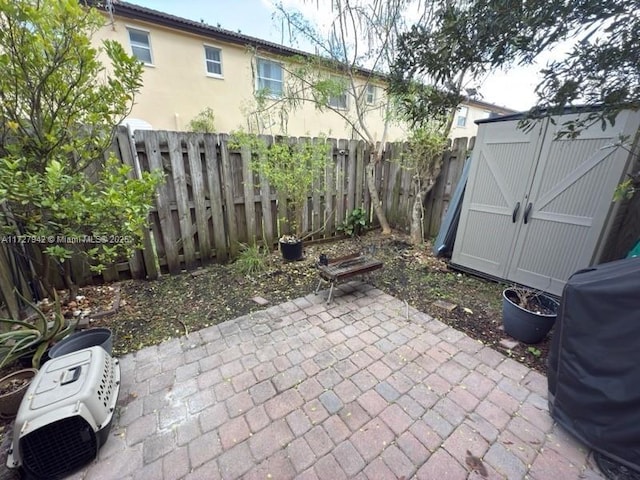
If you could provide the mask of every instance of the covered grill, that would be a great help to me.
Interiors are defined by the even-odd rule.
[[[549,356],[548,379],[550,413],[555,420],[576,437],[599,453],[629,469],[640,472],[640,258],[632,258],[599,265],[576,273],[568,281],[564,289]]]

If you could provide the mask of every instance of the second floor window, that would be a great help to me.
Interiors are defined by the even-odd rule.
[[[456,126],[461,127],[465,127],[467,122],[468,112],[468,107],[464,106],[460,106],[457,111],[457,115]]]
[[[265,59],[257,58],[256,60],[257,74],[257,83],[256,87],[258,91],[264,91],[269,95],[279,97],[283,95],[283,69],[280,63]]]
[[[206,70],[209,75],[218,76],[222,76],[222,70],[221,49],[214,47],[208,46],[204,46],[205,54]]]
[[[335,95],[331,95],[328,102],[330,107],[347,110],[347,100],[346,85],[343,79],[339,77],[332,76],[331,79],[335,83],[342,86],[342,93]]]
[[[366,104],[371,105],[375,103],[376,97],[376,86],[372,84],[367,84],[366,88],[365,97]]]
[[[142,62],[149,65],[153,64],[151,52],[150,37],[149,32],[130,28],[128,30],[129,38],[133,56]]]

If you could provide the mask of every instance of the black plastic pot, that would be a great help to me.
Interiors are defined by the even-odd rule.
[[[296,242],[286,242],[280,241],[280,247],[283,258],[288,261],[295,261],[303,259],[303,243],[301,239]]]
[[[517,299],[517,294],[512,288],[508,288],[503,291],[503,323],[505,332],[512,337],[527,344],[533,344],[538,343],[543,340],[552,328],[556,320],[558,306],[558,302],[552,298],[546,295],[541,293],[537,295],[537,300],[541,305],[553,313],[552,314],[532,312],[523,308],[516,303]]]
[[[49,350],[49,358],[56,358],[69,353],[96,346],[102,347],[107,353],[112,354],[113,335],[111,330],[107,328],[94,328],[77,332],[64,338],[58,342]]]
[[[32,368],[32,363],[33,357],[35,352],[34,352],[21,356],[18,360],[18,364],[24,368]],[[40,360],[40,364],[39,368],[41,368],[46,362],[52,358],[49,354],[51,349],[49,347],[42,356]]]

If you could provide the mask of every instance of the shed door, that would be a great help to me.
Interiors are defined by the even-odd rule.
[[[575,116],[562,116],[547,130],[527,202],[532,204],[527,224],[523,222],[517,238],[507,276],[508,280],[559,295],[568,277],[574,272],[591,264],[609,212],[612,207],[612,193],[627,167],[628,152],[623,149],[611,147],[621,133],[632,134],[637,124],[630,112],[622,112],[618,117],[614,126],[603,131],[599,123],[585,131],[576,139],[555,139],[563,123]]]
[[[532,130],[525,132],[517,127],[517,121],[482,124],[480,128],[471,160],[471,167],[452,258],[453,263],[503,279],[507,272],[508,264],[517,234],[520,228],[525,199],[524,194],[528,189],[539,152],[542,131],[547,122],[538,123]],[[514,223],[513,215],[518,203],[520,204]]]

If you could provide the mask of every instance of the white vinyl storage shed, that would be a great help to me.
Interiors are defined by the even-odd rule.
[[[640,122],[640,112],[622,111],[613,124],[603,130],[600,122],[584,130],[577,139],[557,138],[563,123],[577,117],[579,113],[564,114],[536,122],[531,130],[518,129],[520,115],[477,121],[479,126],[451,261],[453,267],[474,272],[510,283],[521,284],[560,296],[567,278],[578,270],[598,263],[619,205],[612,201],[615,188],[633,166],[633,156],[628,151],[630,146],[635,150]],[[620,135],[627,136],[626,148],[618,147]]]

